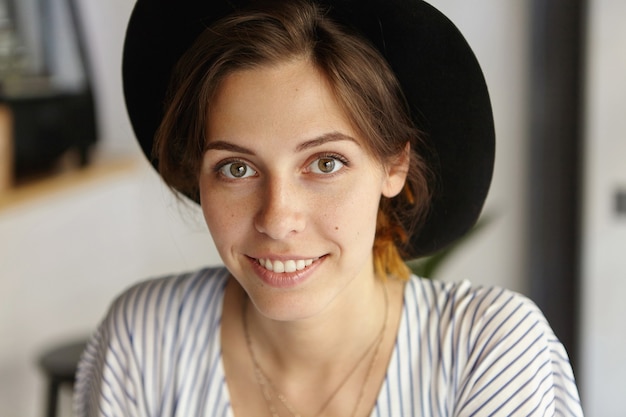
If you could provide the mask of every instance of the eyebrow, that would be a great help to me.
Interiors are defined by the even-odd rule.
[[[359,144],[353,137],[343,134],[339,132],[331,132],[323,135],[314,139],[307,141],[297,146],[296,150],[299,152],[322,145],[329,142],[344,141],[350,141]]]
[[[214,141],[207,144],[205,148],[205,152],[209,150],[222,150],[251,155],[254,155],[254,152],[244,147],[237,145],[224,141]]]
[[[343,141],[350,141],[358,144],[358,142],[352,137],[339,132],[330,132],[310,140],[303,142],[296,147],[296,151],[298,152],[317,147],[330,142]],[[253,151],[247,148],[225,141],[212,141],[207,144],[204,151],[213,150],[221,150],[250,155],[254,155]]]

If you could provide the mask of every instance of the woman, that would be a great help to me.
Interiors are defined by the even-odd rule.
[[[91,341],[79,368],[75,397],[77,415],[358,416],[583,415],[567,355],[537,307],[522,296],[499,289],[474,288],[468,283],[444,284],[411,276],[403,260],[437,251],[464,233],[477,218],[489,185],[493,161],[493,125],[487,91],[477,62],[459,32],[438,12],[421,1],[319,2],[289,1],[224,2],[139,0],[128,27],[124,70],[127,105],[138,139],[172,189],[198,202],[225,266],[139,283],[119,296]]]

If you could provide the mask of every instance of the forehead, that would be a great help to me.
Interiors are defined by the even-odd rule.
[[[258,66],[253,68],[237,70],[226,76],[221,82],[209,106],[207,117],[207,139],[234,134],[244,136],[255,136],[266,134],[291,137],[309,133],[321,134],[330,129],[336,130],[356,136],[352,123],[337,98],[333,89],[324,74],[308,60],[296,59],[275,64]]]

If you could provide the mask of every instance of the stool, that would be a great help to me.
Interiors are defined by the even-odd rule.
[[[60,345],[43,353],[39,359],[39,365],[45,374],[48,381],[48,388],[46,410],[46,417],[57,417],[58,402],[61,386],[66,385],[73,386],[78,363],[82,353],[86,346],[86,340],[81,340],[71,343]]]

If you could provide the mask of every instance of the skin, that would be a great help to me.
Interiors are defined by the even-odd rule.
[[[372,251],[377,211],[381,196],[391,197],[402,191],[409,159],[403,154],[386,166],[372,156],[340,107],[323,75],[306,60],[293,60],[273,65],[238,71],[224,78],[208,114],[206,149],[199,181],[201,204],[205,219],[221,257],[233,277],[226,290],[222,331],[225,368],[235,411],[241,415],[250,415],[236,399],[245,397],[248,405],[255,403],[249,392],[257,392],[242,330],[241,304],[249,297],[248,322],[260,363],[276,384],[304,414],[312,414],[333,388],[380,331],[385,307],[381,281],[374,277]],[[337,400],[330,409],[349,415],[367,370],[365,365],[342,390],[342,396],[350,401]],[[391,330],[382,348],[382,360],[378,362],[368,396],[372,404],[384,376],[395,333]],[[387,327],[393,330],[397,326],[401,310],[402,284],[394,281],[387,284],[392,309]],[[283,273],[269,271],[259,263],[259,259],[278,260],[278,269],[312,261],[311,265],[299,271]]]

